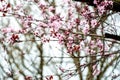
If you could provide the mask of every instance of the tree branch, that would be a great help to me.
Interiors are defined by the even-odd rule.
[[[120,41],[120,36],[115,35],[107,33],[105,33],[105,38],[108,38]]]

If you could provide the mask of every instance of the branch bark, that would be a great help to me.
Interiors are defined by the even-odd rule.
[[[113,34],[105,33],[105,38],[108,38],[120,41],[120,36],[115,35]]]

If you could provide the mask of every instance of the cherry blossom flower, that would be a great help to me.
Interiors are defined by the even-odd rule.
[[[48,10],[51,12],[55,11],[55,8],[52,6],[50,6]]]
[[[89,32],[89,25],[86,25],[83,29],[82,31],[84,35],[87,35]]]
[[[10,38],[10,43],[14,44],[16,42],[19,40],[19,36],[16,34],[12,34],[12,36]]]
[[[96,19],[92,19],[94,20],[91,20],[91,24],[92,28],[95,28],[98,24],[98,23]]]
[[[46,80],[53,80],[53,75],[48,76],[50,77],[46,77]]]
[[[55,21],[51,23],[48,25],[56,31],[54,32],[57,32],[61,26],[61,23],[59,21]]]
[[[99,50],[103,49],[103,44],[101,40],[97,40],[97,44],[96,42],[97,46],[101,49]]]
[[[74,41],[73,37],[69,36],[68,39],[68,43],[73,44],[73,39]]]

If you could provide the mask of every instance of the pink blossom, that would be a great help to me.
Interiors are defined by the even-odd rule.
[[[99,2],[96,0],[94,0],[94,4],[96,4],[99,14],[100,15],[102,15],[105,11],[110,9],[111,7],[112,9],[113,1],[109,0],[107,0]]]
[[[96,46],[96,45],[94,40],[91,40],[89,44],[89,45],[93,50]]]
[[[80,24],[80,19],[78,18],[76,18],[75,21],[77,24]]]
[[[67,44],[67,48],[72,49],[72,44],[68,43]]]
[[[69,36],[68,39],[68,41],[71,45],[73,42],[73,37]]]
[[[6,27],[8,28],[4,28],[0,30],[4,33],[11,33],[15,31],[15,29],[11,27]]]
[[[10,43],[14,44],[14,43],[18,41],[19,37],[18,34],[12,34],[12,36],[10,38]]]
[[[87,55],[88,54],[90,53],[90,48],[89,47],[85,47],[85,49],[84,49]]]
[[[89,32],[89,26],[88,25],[84,27],[82,31],[83,33],[83,34],[87,35]]]
[[[94,2],[94,4],[98,4],[98,0],[94,0],[93,4]]]
[[[47,27],[48,25],[47,24],[43,22],[39,22],[38,26],[41,27]]]
[[[97,9],[98,7],[99,15],[102,15],[106,10],[105,11],[105,6],[98,6]]]
[[[39,6],[42,10],[43,12],[47,7],[46,3],[40,3],[38,4]]]
[[[60,14],[55,14],[57,15],[51,16],[49,18],[50,23],[52,23],[54,21],[62,21],[62,17],[61,19]]]
[[[57,32],[61,26],[61,23],[58,21],[54,21],[48,25],[56,31],[54,32]]]
[[[97,40],[97,43],[96,43],[99,48],[102,49],[103,49],[103,44],[101,40]]]
[[[55,9],[53,6],[50,6],[49,8],[49,12],[50,10],[51,12],[56,10]]]
[[[59,43],[62,44],[64,43],[64,36],[61,34],[57,33],[56,36],[59,40]]]
[[[44,36],[41,38],[41,40],[43,43],[48,42],[49,42],[50,39],[48,38],[50,37]]]
[[[51,76],[46,77],[46,80],[53,80],[53,75],[49,75]]]
[[[81,14],[83,16],[88,19],[89,18],[91,18],[91,11],[90,11],[88,6],[85,6],[82,11]]]
[[[76,45],[73,47],[73,51],[79,51],[80,47],[79,45]]]
[[[92,19],[94,20],[91,20],[91,24],[92,28],[95,28],[98,24],[98,23],[96,19]]]

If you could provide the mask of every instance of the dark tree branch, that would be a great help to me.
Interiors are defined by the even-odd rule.
[[[119,12],[120,10],[120,0],[113,0],[113,7],[112,7],[109,9],[117,12]],[[92,2],[95,0],[75,0],[73,1],[84,2],[88,4],[88,5],[96,7],[96,5]],[[102,1],[104,0],[99,0]]]
[[[120,36],[115,35],[107,33],[105,33],[105,38],[108,38],[120,41]]]

